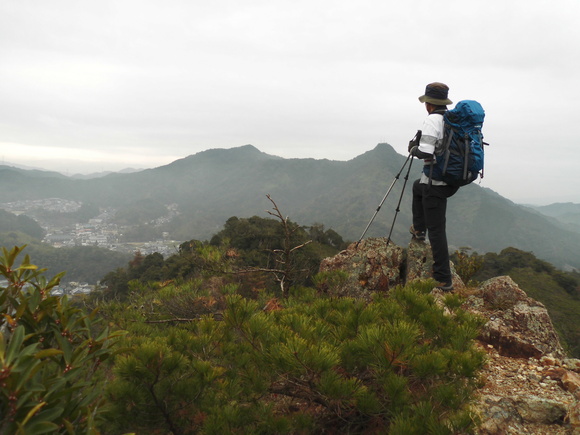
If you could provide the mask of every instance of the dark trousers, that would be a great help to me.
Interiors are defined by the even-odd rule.
[[[449,261],[449,255],[447,238],[446,233],[446,211],[447,199],[457,192],[458,187],[429,185],[420,183],[417,179],[413,185],[413,199],[412,204],[413,224],[415,231],[426,231],[430,242],[434,261],[433,270],[433,278],[441,283],[452,284],[452,279]]]

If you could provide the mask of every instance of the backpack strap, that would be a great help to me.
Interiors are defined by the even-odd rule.
[[[428,189],[432,186],[432,178],[434,165],[436,162],[436,156],[434,151],[430,164],[429,175]],[[446,107],[445,109],[437,109],[430,113],[433,114],[437,114],[443,116],[444,116],[447,111]],[[445,132],[445,127],[444,130]]]

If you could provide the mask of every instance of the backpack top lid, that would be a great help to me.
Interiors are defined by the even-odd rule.
[[[464,100],[457,103],[455,107],[445,113],[445,121],[453,127],[467,132],[475,128],[481,129],[484,121],[485,113],[480,103],[473,100]]]

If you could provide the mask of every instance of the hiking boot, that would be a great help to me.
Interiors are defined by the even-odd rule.
[[[442,291],[443,292],[450,292],[454,290],[453,284],[451,283],[441,283],[435,288]]]
[[[426,232],[424,231],[419,231],[415,230],[413,225],[411,225],[410,230],[409,230],[412,235],[414,239],[416,239],[420,241],[424,241],[426,237]]]

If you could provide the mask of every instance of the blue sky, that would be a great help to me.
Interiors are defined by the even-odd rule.
[[[580,193],[571,179],[578,141],[575,104],[580,98],[578,78],[580,31],[580,1],[501,0],[311,1],[214,1],[138,0],[63,1],[17,0],[0,3],[0,157],[2,161],[73,173],[159,166],[206,149],[253,145],[264,152],[288,158],[349,160],[387,141],[402,155],[427,112],[417,99],[429,82],[440,81],[449,84],[451,100],[477,99],[486,110],[485,139],[491,144],[486,153],[486,176],[481,184],[514,201],[539,204],[568,201],[580,202]]]

